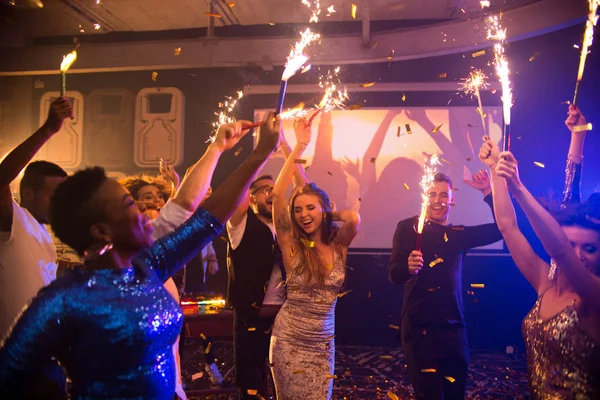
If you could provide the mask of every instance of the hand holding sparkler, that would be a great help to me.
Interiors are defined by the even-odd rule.
[[[73,50],[72,52],[64,56],[60,66],[61,78],[61,83],[60,96],[64,98],[66,91],[66,73],[70,68],[77,58],[77,51]]]
[[[245,134],[249,132],[249,129],[245,129],[244,125],[247,125],[251,123],[250,121],[240,120],[241,121],[232,122],[221,125],[218,130],[215,136],[214,141],[210,146],[215,146],[222,152],[226,151],[230,149],[238,143]]]
[[[501,177],[505,179],[509,190],[513,193],[516,193],[521,190],[523,186],[519,176],[518,167],[518,163],[514,156],[511,152],[504,151],[499,154],[499,159],[498,163],[495,168],[496,174]]]
[[[42,128],[51,135],[57,133],[62,127],[64,120],[67,118],[74,119],[73,111],[71,103],[69,99],[60,97],[55,99],[52,103],[49,110],[47,119],[44,124]]]
[[[479,157],[482,162],[491,169],[494,169],[499,159],[499,155],[500,151],[498,144],[490,139],[489,137],[485,136],[483,137],[484,142],[479,152]]]
[[[588,124],[585,117],[581,112],[579,108],[575,105],[570,105],[569,107],[567,120],[565,120],[565,124],[572,133],[578,133],[582,132],[584,133],[589,130],[591,130],[591,124]]]
[[[254,151],[259,153],[269,155],[279,147],[281,124],[281,119],[272,112],[270,112],[265,121],[260,127],[258,143]]]
[[[421,251],[421,240],[428,207],[429,207],[429,192],[434,183],[435,174],[437,173],[437,166],[440,165],[439,161],[439,157],[437,154],[433,154],[428,161],[424,169],[424,174],[421,180],[420,185],[422,192],[422,200],[420,216],[419,215],[417,230],[417,235],[416,250]]]
[[[408,264],[409,274],[412,275],[417,275],[420,271],[424,264],[424,262],[423,255],[420,250],[413,250],[410,254],[408,258]]]
[[[311,137],[311,123],[304,118],[297,118],[294,122],[294,126],[293,124],[296,139],[296,143],[306,146],[310,143]]]

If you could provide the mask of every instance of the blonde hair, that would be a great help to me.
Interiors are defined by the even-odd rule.
[[[327,271],[327,266],[320,254],[311,242],[310,238],[306,232],[299,226],[294,217],[294,205],[297,197],[301,195],[312,195],[318,198],[323,211],[323,220],[320,227],[321,231],[321,241],[325,244],[334,247],[334,252],[337,251],[337,236],[339,228],[333,223],[331,204],[329,198],[325,192],[314,184],[310,183],[296,190],[291,197],[289,204],[290,218],[293,235],[300,247],[298,269],[298,273],[305,276],[307,284],[323,285],[325,281],[325,277],[323,271]]]

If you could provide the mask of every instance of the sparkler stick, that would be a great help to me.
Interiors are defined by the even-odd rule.
[[[74,49],[72,52],[63,57],[60,67],[61,77],[61,81],[60,96],[64,98],[66,91],[66,73],[72,65],[77,59],[77,53]]]
[[[237,93],[237,99],[230,96],[226,96],[226,100],[222,103],[219,103],[219,108],[223,109],[214,115],[218,117],[217,121],[212,123],[213,129],[213,133],[208,139],[206,143],[211,143],[215,140],[218,129],[224,124],[236,121],[235,117],[231,115],[238,103],[243,97],[243,91],[239,90]]]
[[[416,250],[421,252],[421,240],[427,211],[429,204],[429,189],[433,186],[435,174],[437,173],[437,165],[440,165],[438,154],[433,154],[428,161],[424,169],[424,174],[419,185],[422,190],[422,200],[420,216],[419,216],[417,228],[417,233]]]
[[[597,0],[588,0],[589,11],[583,38],[581,49],[579,65],[573,101],[572,104],[576,106],[577,102],[580,84],[582,79],[589,47],[592,45],[594,32],[594,27],[596,26],[598,19],[597,13],[599,1]]]
[[[481,97],[480,94],[480,88],[486,89],[487,85],[487,77],[483,71],[476,69],[471,71],[469,77],[465,79],[462,85],[462,91],[467,95],[474,95],[478,102],[478,113],[481,118],[484,136],[487,136],[486,129],[485,115],[483,110]]]
[[[299,103],[298,105],[291,109],[285,111],[279,114],[281,119],[288,119],[301,116],[304,114],[304,103]],[[242,128],[244,130],[258,127],[266,121],[260,121],[247,125],[243,125]]]

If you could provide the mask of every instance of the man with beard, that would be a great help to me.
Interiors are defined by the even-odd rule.
[[[255,179],[250,186],[247,202],[241,205],[226,225],[228,236],[228,279],[227,302],[234,310],[234,355],[236,382],[240,399],[257,399],[257,394],[267,399],[267,365],[272,325],[285,297],[285,274],[281,261],[280,251],[276,244],[274,227],[272,221],[272,194],[274,179],[269,175],[262,175]],[[300,162],[293,178],[296,186],[303,186],[308,180]],[[285,158],[291,153],[291,149],[281,133],[281,149]]]
[[[421,242],[422,251],[416,250],[416,228],[418,216],[403,220],[398,225],[393,240],[393,247],[388,269],[390,282],[404,285],[404,295],[401,319],[401,340],[403,352],[408,366],[410,379],[416,399],[464,399],[469,361],[469,352],[466,329],[463,313],[462,286],[462,260],[469,249],[494,243],[502,238],[495,223],[472,226],[454,226],[448,223],[450,208],[454,203],[451,179],[447,176],[438,172],[429,193],[429,202]],[[490,181],[486,171],[479,171],[467,184],[482,192],[485,201],[493,210]]]

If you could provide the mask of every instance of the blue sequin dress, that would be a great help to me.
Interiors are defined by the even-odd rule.
[[[19,391],[27,387],[28,382],[51,357],[55,358],[64,369],[67,376],[67,391],[70,399],[173,399],[175,386],[175,373],[172,347],[181,329],[183,317],[179,307],[163,286],[163,282],[194,256],[223,229],[223,225],[205,210],[199,209],[179,228],[155,242],[151,247],[137,256],[131,268],[98,270],[73,269],[41,290],[30,304],[0,347],[0,398],[19,398]]]

